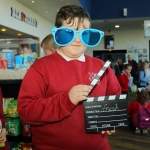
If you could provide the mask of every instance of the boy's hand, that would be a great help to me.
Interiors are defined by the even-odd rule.
[[[0,142],[5,142],[6,140],[6,130],[7,129],[3,128],[1,133],[0,134]]]
[[[108,135],[112,135],[110,134],[115,133],[115,130],[107,131],[109,130],[105,131],[100,132],[103,134],[107,133]]]
[[[72,87],[68,94],[69,94],[69,97],[72,103],[76,105],[81,101],[86,100],[90,90],[92,89],[92,86],[86,85],[77,85],[73,87]]]

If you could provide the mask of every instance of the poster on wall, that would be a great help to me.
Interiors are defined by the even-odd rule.
[[[144,23],[144,36],[145,38],[149,38],[150,36],[150,20],[145,20]]]
[[[129,53],[134,53],[138,52],[138,46],[136,45],[129,45],[127,46],[128,52]]]
[[[105,49],[114,49],[114,35],[108,35],[110,36],[105,36],[104,39],[104,43]]]

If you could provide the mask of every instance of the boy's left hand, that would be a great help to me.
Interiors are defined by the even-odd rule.
[[[107,133],[109,135],[113,134],[114,132],[115,134],[115,130],[108,131],[107,129],[107,131],[102,131],[101,133],[103,134]]]

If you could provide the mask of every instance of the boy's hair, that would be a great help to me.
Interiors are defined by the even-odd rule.
[[[128,67],[132,67],[132,65],[130,64],[124,64],[123,67],[123,69],[128,69]]]
[[[43,39],[41,43],[41,47],[43,47],[43,49],[47,49],[45,50],[52,48],[57,49],[58,47],[54,41],[52,34],[47,35],[44,39]]]
[[[23,44],[19,45],[22,46],[20,47],[24,49],[25,48],[30,49],[31,48],[29,44]]]
[[[73,5],[67,5],[62,7],[61,7],[56,16],[55,26],[57,27],[61,27],[63,23],[63,21],[67,21],[68,25],[69,24],[73,21],[74,21],[75,18],[79,18],[79,22],[83,21],[81,20],[86,18],[90,21],[91,20],[89,15],[86,10],[79,6]]]
[[[145,89],[140,90],[142,91],[137,91],[137,99],[140,103],[140,104],[144,106],[145,104],[149,99],[149,94],[147,90]]]

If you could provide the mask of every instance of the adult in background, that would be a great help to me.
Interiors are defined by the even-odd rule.
[[[137,75],[138,69],[138,65],[136,61],[132,59],[132,56],[130,55],[128,55],[128,64],[129,62],[132,66],[131,75],[132,76],[134,81],[132,82],[137,83],[138,81],[138,73]]]
[[[123,69],[123,64],[121,59],[118,59],[117,61],[120,71],[121,73]]]
[[[107,61],[108,59],[111,63],[110,67],[111,67],[116,76],[118,77],[118,76],[121,72],[119,68],[119,66],[117,62],[113,59],[112,55],[107,55]]]
[[[58,45],[56,45],[56,43],[54,41],[52,34],[47,35],[44,39],[43,39],[41,43],[41,47],[42,47],[45,54],[45,56],[49,55],[54,53],[58,47]]]

